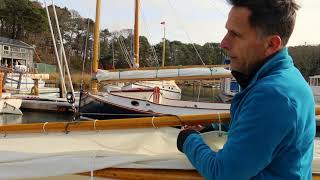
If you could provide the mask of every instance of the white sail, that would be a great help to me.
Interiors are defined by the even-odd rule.
[[[9,135],[0,141],[0,151],[2,155],[0,158],[0,179],[15,179],[54,176],[83,172],[111,167],[126,168],[186,169],[194,169],[183,154],[178,151],[176,147],[176,139],[180,129],[173,128],[155,128],[153,129],[141,129],[119,130],[102,131],[80,132],[70,132],[69,134],[59,133],[47,133],[40,134],[36,133],[32,134]],[[226,136],[219,137],[217,132],[204,133],[204,138],[214,150],[220,149],[226,140]],[[320,172],[320,142],[318,138],[315,141],[315,156],[313,164],[313,172]]]

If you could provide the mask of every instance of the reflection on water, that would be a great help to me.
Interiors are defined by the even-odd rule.
[[[182,92],[182,100],[191,101],[210,102],[222,102],[220,96],[219,98],[219,94],[221,93],[221,89],[217,88],[210,86],[188,85],[182,85],[178,87],[180,87]]]
[[[0,115],[0,124],[4,125],[15,124],[28,124],[33,123],[56,122],[64,122],[73,120],[73,115],[70,111],[70,113],[62,112],[46,112],[40,111],[42,112],[30,111],[23,111],[23,115],[1,114]],[[220,90],[216,88],[214,88],[210,86],[205,87],[201,86],[199,89],[199,85],[189,86],[191,85],[184,85],[179,87],[182,89],[182,100],[192,101],[213,102],[221,102],[220,98],[219,97]]]
[[[3,114],[1,115],[0,116],[0,124],[2,125],[17,124],[21,124],[22,122],[22,115],[5,114]]]

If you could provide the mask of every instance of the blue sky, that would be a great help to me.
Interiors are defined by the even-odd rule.
[[[224,27],[230,7],[224,0],[141,0],[140,34],[145,36],[153,43],[158,43],[161,39],[163,35],[163,26],[159,23],[164,20],[166,21],[166,37],[170,40],[178,40],[189,43],[197,43],[202,44],[206,42],[220,42],[226,31]],[[320,0],[298,0],[297,2],[301,5],[301,9],[299,10],[295,30],[288,45],[302,45],[306,43],[315,45],[320,44],[320,12],[318,9],[320,6]],[[101,0],[102,4],[101,13],[101,27],[106,28],[112,31],[128,28],[133,28],[134,16],[134,0]],[[89,17],[95,20],[95,8],[96,0],[54,0],[55,4],[61,7],[65,7],[78,11],[84,17]],[[47,0],[47,4],[51,4],[51,0]]]

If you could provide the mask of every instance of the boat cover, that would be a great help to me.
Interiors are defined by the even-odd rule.
[[[102,81],[112,80],[131,79],[140,79],[161,78],[185,77],[198,76],[212,76],[214,79],[214,76],[225,75],[230,75],[231,77],[231,72],[223,67],[211,67],[213,68],[203,67],[204,68],[198,67],[200,68],[189,68],[173,69],[169,69],[147,70],[137,70],[115,71],[117,72],[104,70],[99,69],[97,73],[96,77],[99,82]]]
[[[61,133],[48,133],[44,132],[40,134],[39,133],[25,134],[10,134],[0,140],[0,179],[10,179],[29,178],[55,176],[84,172],[111,167],[126,168],[186,169],[194,169],[184,155],[177,150],[176,145],[176,139],[180,129],[173,128],[151,128],[149,129],[112,130],[104,131],[79,132]],[[216,131],[203,134],[204,138],[214,150],[220,149],[223,145],[227,138],[226,134],[220,137]],[[315,156],[313,164],[313,172],[320,172],[320,139],[315,139]]]

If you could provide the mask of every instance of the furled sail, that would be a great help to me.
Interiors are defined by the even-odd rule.
[[[198,67],[194,68],[184,68],[168,69],[134,70],[127,70],[111,71],[103,70],[99,69],[97,73],[96,77],[99,82],[103,81],[124,80],[131,80],[164,79],[170,79],[168,78],[177,79],[190,79],[194,78],[199,79],[209,79],[227,77],[231,77],[231,72],[223,67]]]

